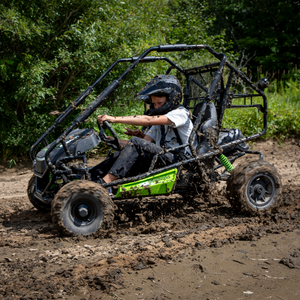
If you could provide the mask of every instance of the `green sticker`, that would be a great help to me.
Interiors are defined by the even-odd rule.
[[[155,175],[147,177],[138,181],[127,183],[120,186],[116,194],[116,198],[123,198],[141,196],[157,195],[166,194],[170,193],[172,191],[176,178],[177,173],[178,169],[172,169]]]

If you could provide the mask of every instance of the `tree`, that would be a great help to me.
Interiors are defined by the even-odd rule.
[[[61,111],[101,74],[115,59],[136,55],[151,45],[161,44],[165,43],[164,29],[168,20],[164,6],[158,11],[158,7],[149,0],[124,2],[112,0],[11,0],[0,3],[0,42],[1,46],[0,73],[1,86],[0,91],[1,100],[0,105],[1,120],[0,127],[0,151],[2,156],[21,153],[35,141],[53,121],[55,117],[48,114],[52,111]],[[131,78],[131,84],[135,84],[137,76]],[[167,4],[166,0],[162,0],[160,4]]]
[[[241,53],[243,50],[248,56],[253,58],[248,68],[257,73],[257,68],[262,68],[263,73],[269,72],[277,74],[279,80],[284,72],[295,68],[300,63],[300,29],[299,24],[300,2],[297,0],[288,1],[268,0],[263,1],[253,0],[242,0],[238,1],[228,0],[209,0],[209,14],[215,15],[216,21],[211,29],[210,34],[214,34],[225,28],[226,32],[228,38],[233,40],[233,50]]]

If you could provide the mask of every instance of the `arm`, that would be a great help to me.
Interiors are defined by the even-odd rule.
[[[152,143],[155,141],[149,136],[150,135],[145,134],[143,139]]]
[[[145,134],[140,130],[138,130],[140,129],[136,130],[129,128],[125,127],[126,131],[124,132],[123,133],[129,136],[136,136],[142,138],[144,138]]]
[[[157,125],[172,124],[172,123],[167,117],[163,116],[144,116],[146,115],[139,116],[117,117],[115,117],[107,115],[99,115],[97,119],[98,123],[103,123],[101,122],[107,121],[111,123],[120,123],[132,125],[148,126],[144,123],[150,124],[149,126],[153,125]],[[154,142],[154,140],[149,136],[144,134],[142,131],[138,130],[134,130],[124,127],[128,131],[123,133],[139,137],[145,140],[150,142]],[[127,144],[128,140],[123,140],[119,139],[119,144],[120,142],[121,147],[123,147]],[[113,138],[108,136],[108,138],[114,139]]]
[[[144,133],[140,130],[135,130],[128,128],[125,127],[125,128],[127,131],[128,132],[123,132],[126,134],[130,136],[136,136],[150,142],[154,142],[154,140],[148,135]]]
[[[151,116],[141,115],[133,116],[115,117],[107,115],[99,115],[97,119],[98,123],[102,123],[103,121],[107,121],[110,123],[119,123],[131,125],[142,126],[163,125],[171,125],[172,123],[167,117],[163,115],[155,116]]]

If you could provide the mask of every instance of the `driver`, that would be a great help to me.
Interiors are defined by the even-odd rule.
[[[126,134],[134,136],[129,141],[119,140],[120,145],[125,148],[120,151],[116,151],[110,155],[101,163],[97,166],[98,180],[102,184],[111,182],[126,177],[136,175],[148,171],[149,167],[154,156],[164,148],[169,148],[188,143],[188,139],[193,127],[190,117],[189,111],[180,104],[182,97],[182,89],[178,80],[175,76],[165,75],[157,75],[148,83],[138,95],[144,101],[150,105],[150,109],[143,115],[117,117],[106,115],[99,115],[97,119],[99,125],[105,121],[112,123],[119,123],[131,125],[151,127],[146,134],[139,130],[133,130],[126,128]],[[178,152],[169,152],[159,156],[160,162],[166,165],[173,163],[185,157],[190,154],[187,146]]]

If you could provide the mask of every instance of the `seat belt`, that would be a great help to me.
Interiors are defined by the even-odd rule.
[[[160,145],[162,147],[164,147],[165,139],[166,136],[165,127],[164,125],[160,125],[161,134]]]
[[[160,130],[161,128],[161,135],[160,146],[163,147],[164,147],[166,134],[165,127],[165,125],[161,125]],[[180,136],[178,132],[177,128],[173,128],[176,138],[180,146],[181,145],[183,144]]]
[[[170,152],[177,158],[176,160],[178,161],[183,160],[187,158],[184,153],[185,153],[185,149],[183,147],[182,149],[178,149]],[[163,148],[165,145],[164,146],[166,134],[164,125],[161,125],[161,135],[160,146]],[[174,132],[176,136],[177,142],[178,140],[179,145],[183,145],[181,138],[178,132],[177,128],[173,128]]]

